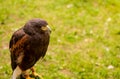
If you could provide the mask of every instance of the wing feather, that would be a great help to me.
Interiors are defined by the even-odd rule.
[[[11,56],[11,64],[13,71],[16,67],[18,63],[19,64],[21,62],[24,55],[24,49],[23,49],[27,41],[27,37],[28,38],[26,34],[24,33],[23,29],[19,29],[21,30],[16,31],[13,35],[10,41],[9,50],[10,48]]]

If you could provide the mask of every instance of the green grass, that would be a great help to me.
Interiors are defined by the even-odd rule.
[[[0,0],[0,79],[10,79],[12,74],[12,72],[10,64],[10,55],[8,47],[9,45],[9,41],[13,32],[24,25],[27,20],[34,18],[42,18],[48,21],[49,25],[52,29],[51,39],[48,51],[43,61],[41,62],[39,61],[35,66],[38,73],[40,73],[44,78],[45,79],[120,79],[120,4],[120,0]],[[109,68],[111,66],[114,68]]]

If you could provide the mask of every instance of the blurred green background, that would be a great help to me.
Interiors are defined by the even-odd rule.
[[[48,51],[43,61],[41,62],[39,61],[36,65],[36,71],[42,75],[44,79],[120,79],[120,0],[0,0],[0,79],[9,79],[11,78],[12,72],[10,64],[10,55],[8,47],[11,36],[13,33],[15,31],[21,27],[29,20],[33,18],[41,18],[47,20],[52,29],[51,39]]]

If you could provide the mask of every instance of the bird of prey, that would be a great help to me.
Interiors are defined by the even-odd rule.
[[[16,78],[22,74],[24,74],[25,79],[32,79],[29,77],[29,73],[28,75],[27,70],[30,69],[35,76],[35,71],[33,67],[37,61],[45,56],[49,43],[51,30],[49,26],[48,27],[48,23],[45,20],[37,18],[30,20],[21,28],[13,33],[13,34],[10,41],[9,47],[11,59],[11,65],[13,72],[12,79],[18,79]]]

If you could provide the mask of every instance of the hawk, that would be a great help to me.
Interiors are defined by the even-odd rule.
[[[29,77],[29,73],[28,75],[27,70],[30,69],[35,76],[35,71],[33,67],[39,59],[43,58],[45,56],[49,43],[51,30],[49,26],[48,27],[48,23],[45,20],[37,18],[30,20],[21,28],[13,33],[13,34],[10,41],[9,47],[11,59],[11,65],[13,72],[12,79],[18,79],[16,78],[22,74],[24,74],[25,79],[32,79]]]

